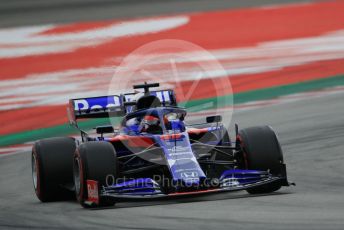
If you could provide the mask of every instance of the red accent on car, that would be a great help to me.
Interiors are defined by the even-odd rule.
[[[195,128],[190,128],[187,130],[188,134],[197,134],[204,133],[208,132],[208,129],[206,128],[199,128],[201,129]]]
[[[153,140],[151,138],[147,137],[133,136],[123,135],[119,135],[109,139],[110,143],[111,142],[121,141],[124,142],[129,145],[127,146],[134,147],[148,147],[154,144]]]
[[[143,119],[149,121],[153,121],[158,120],[158,118],[154,116],[146,115],[146,117],[145,115]]]
[[[99,199],[98,186],[98,182],[93,180],[87,180],[87,187],[88,197],[87,201],[97,204],[99,204]]]
[[[168,135],[162,135],[159,137],[163,140],[178,139],[180,139],[182,136],[182,134],[172,134]]]

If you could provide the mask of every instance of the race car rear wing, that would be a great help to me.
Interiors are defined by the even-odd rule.
[[[69,102],[68,114],[69,120],[71,125],[76,125],[76,120],[84,118],[99,118],[119,116],[123,116],[133,111],[134,107],[133,103],[126,103],[129,102],[135,102],[135,98],[140,93],[129,93],[127,94],[115,95],[95,97],[86,98],[70,99]],[[175,95],[173,90],[159,90],[157,91],[150,91],[149,94],[157,97],[161,102],[162,106],[177,106]]]

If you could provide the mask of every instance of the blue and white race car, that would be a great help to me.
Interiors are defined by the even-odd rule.
[[[77,199],[83,207],[97,207],[113,205],[118,201],[125,199],[146,199],[245,190],[251,194],[268,193],[278,190],[283,186],[289,186],[281,148],[275,132],[268,126],[251,127],[239,131],[237,124],[235,130],[236,134],[235,141],[231,141],[226,128],[221,122],[221,116],[207,116],[205,124],[186,125],[184,119],[187,113],[185,109],[177,106],[176,98],[173,90],[164,90],[150,91],[151,87],[158,87],[159,83],[145,84],[135,85],[133,89],[144,89],[139,98],[135,93],[70,100],[69,116],[71,124],[81,131],[81,141],[68,137],[50,138],[36,141],[32,150],[32,173],[34,189],[38,198],[43,202],[71,199]],[[77,119],[105,118],[107,117],[122,117],[119,128],[115,129],[113,125],[108,125],[95,127],[97,135],[91,136],[78,127]]]

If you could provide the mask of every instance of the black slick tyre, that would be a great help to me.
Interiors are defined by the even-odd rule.
[[[75,139],[67,137],[58,137],[56,138],[49,138],[37,141],[33,145],[31,157],[32,167],[32,174],[34,190],[39,200],[43,202],[67,200],[75,198],[73,190],[73,156],[76,146]]]
[[[99,197],[101,191],[100,190],[102,186],[105,186],[109,183],[114,183],[117,176],[117,159],[116,152],[112,144],[105,142],[87,142],[80,145],[76,150],[74,155],[73,164],[73,168],[75,189],[76,197],[80,204],[84,207],[101,207],[114,205],[114,201],[110,199]],[[92,189],[93,194],[95,193],[98,197],[95,202],[91,202],[90,192],[89,181],[96,182],[98,187]]]
[[[245,167],[248,169],[255,170],[269,171],[273,175],[281,175],[282,171],[281,163],[283,165],[283,154],[281,149],[280,144],[274,131],[268,126],[259,126],[257,127],[252,127],[240,130],[238,136],[243,155]],[[248,193],[253,194],[268,193],[276,191],[281,188],[281,184],[278,180],[276,182],[252,188],[247,190]]]

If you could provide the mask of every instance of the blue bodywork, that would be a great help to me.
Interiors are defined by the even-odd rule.
[[[190,145],[190,141],[186,132],[182,132],[179,137],[172,137],[164,140],[158,136],[154,138],[158,144],[163,148],[163,151],[171,173],[173,180],[177,182],[179,181],[186,185],[186,186],[199,185],[200,181],[206,178],[206,176],[199,165]]]

